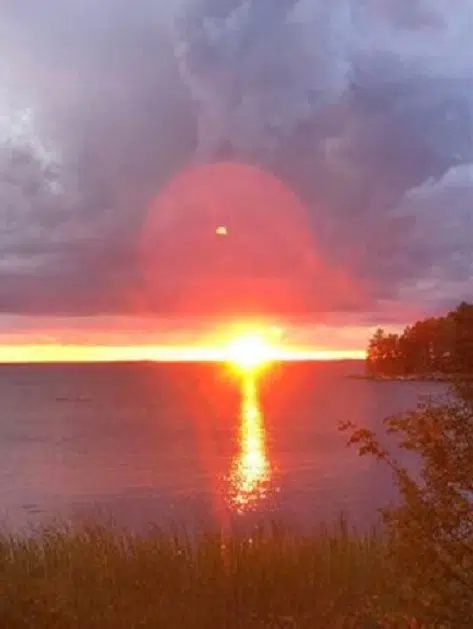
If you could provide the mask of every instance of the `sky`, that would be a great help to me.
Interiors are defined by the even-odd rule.
[[[363,349],[373,328],[381,325],[395,329],[424,316],[441,313],[470,297],[473,274],[473,117],[473,0],[452,3],[445,0],[234,0],[127,1],[123,0],[3,0],[0,4],[0,349],[48,344],[115,346],[199,343],[220,328],[249,320],[282,326],[288,344],[354,352]]]

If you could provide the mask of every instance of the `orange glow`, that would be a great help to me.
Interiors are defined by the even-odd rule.
[[[41,345],[0,345],[0,363],[50,363],[73,362],[109,362],[132,361],[175,362],[228,362],[228,346],[224,347],[212,345],[184,346],[157,346],[149,345],[132,346],[88,346],[43,344]],[[283,348],[272,348],[269,360],[286,362],[320,360],[364,359],[366,354],[364,350],[349,350],[315,349],[295,347],[285,347]]]
[[[243,381],[239,442],[240,450],[234,461],[230,477],[230,504],[236,512],[241,514],[255,508],[268,494],[271,478],[271,465],[267,455],[264,419],[258,397],[257,384],[255,378],[251,375],[246,375]]]
[[[142,361],[167,362],[215,362],[230,363],[242,371],[259,368],[270,362],[352,359],[365,359],[365,351],[356,349],[358,344],[365,345],[365,338],[360,343],[355,331],[348,329],[338,339],[329,328],[322,326],[305,330],[290,325],[280,320],[251,320],[237,319],[232,322],[215,321],[201,328],[177,323],[174,329],[165,331],[159,330],[159,322],[146,321],[146,329],[143,322],[128,321],[128,327],[88,328],[77,331],[58,328],[54,335],[55,342],[48,341],[49,332],[31,332],[10,337],[7,344],[0,339],[0,363],[87,362]],[[328,345],[315,345],[323,339]],[[298,336],[300,342],[295,342],[294,336]],[[28,342],[28,337],[34,338],[33,342]],[[313,345],[307,343],[312,338]]]

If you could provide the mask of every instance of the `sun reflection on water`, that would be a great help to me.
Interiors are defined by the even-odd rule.
[[[271,467],[266,448],[266,439],[264,419],[259,399],[256,374],[248,373],[243,376],[242,385],[242,399],[240,421],[239,444],[239,451],[234,459],[230,476],[230,502],[233,509],[238,513],[244,513],[252,510],[266,498],[269,490],[271,475]]]

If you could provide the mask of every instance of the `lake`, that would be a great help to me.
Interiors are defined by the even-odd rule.
[[[276,364],[258,376],[241,375],[220,364],[172,364],[0,365],[0,514],[7,527],[24,527],[55,516],[113,518],[116,523],[139,527],[151,523],[197,527],[218,521],[220,525],[257,520],[280,520],[300,526],[311,526],[345,512],[357,526],[374,523],[378,509],[396,498],[390,474],[372,459],[359,457],[338,431],[339,421],[347,419],[371,428],[380,427],[384,416],[414,408],[420,398],[444,392],[445,385],[425,382],[377,382],[348,378],[362,372],[362,362]]]

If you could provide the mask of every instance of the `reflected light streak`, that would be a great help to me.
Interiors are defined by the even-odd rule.
[[[255,376],[249,373],[244,376],[243,381],[239,440],[240,450],[234,461],[230,477],[230,490],[229,501],[232,507],[237,513],[242,514],[252,510],[267,497],[271,479],[271,467],[266,450],[266,440],[264,420],[258,397],[257,384]]]

